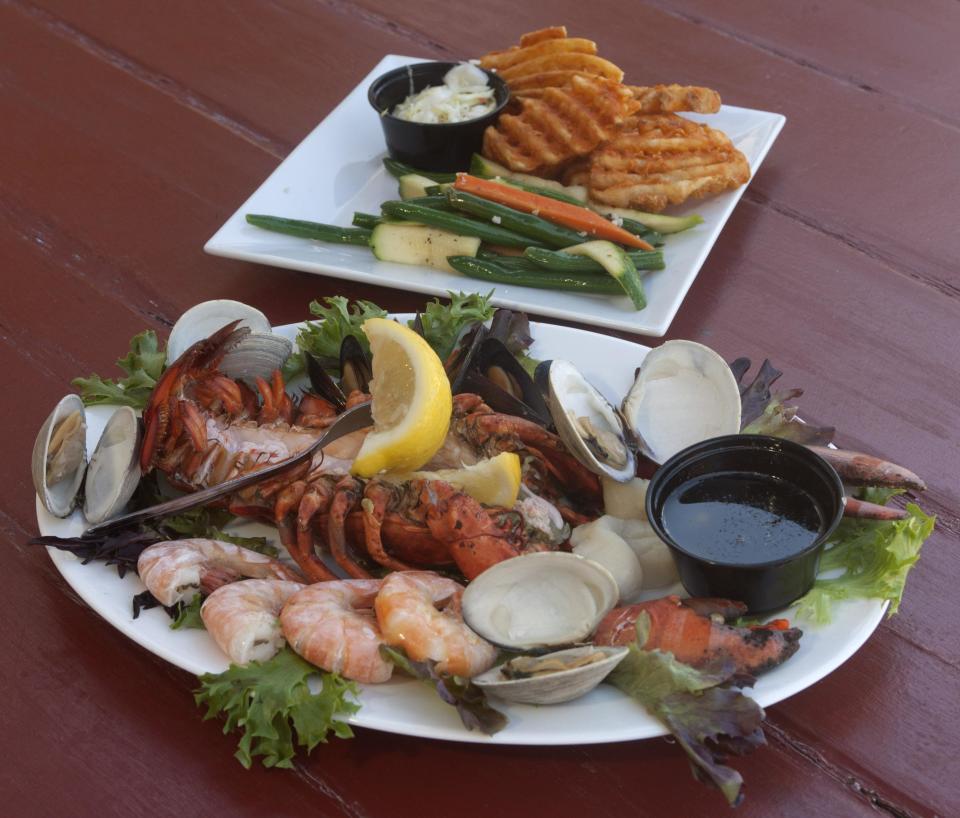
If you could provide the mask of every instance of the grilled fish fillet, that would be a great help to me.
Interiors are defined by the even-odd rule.
[[[575,75],[566,88],[548,87],[538,99],[522,99],[520,114],[502,114],[496,124],[484,132],[483,154],[517,172],[553,175],[561,165],[589,153],[602,143],[612,138],[636,106],[633,95],[619,83],[597,77]]]
[[[725,134],[706,125],[695,123],[673,114],[640,115],[631,119],[617,135],[591,154],[588,184],[591,199],[611,206],[633,208],[656,212],[692,197],[698,198],[736,188],[750,180],[750,169],[746,159]]]

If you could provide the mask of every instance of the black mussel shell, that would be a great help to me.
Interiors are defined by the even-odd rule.
[[[551,415],[543,395],[527,372],[502,341],[488,336],[480,342],[461,379],[461,391],[477,393],[494,411],[518,415],[543,426],[551,426]]]
[[[473,359],[478,352],[483,341],[487,336],[489,331],[484,325],[477,323],[465,335],[448,358],[444,365],[450,382],[453,394],[458,394],[469,391],[462,387],[463,381],[472,365]]]
[[[313,392],[331,403],[340,413],[346,409],[346,398],[343,392],[323,366],[318,358],[305,350],[304,355],[306,363],[306,368]]]
[[[341,374],[340,387],[344,394],[349,395],[352,391],[357,390],[365,393],[369,393],[369,385],[372,378],[372,367],[369,359],[358,339],[352,335],[347,335],[342,342],[340,350],[340,366]]]

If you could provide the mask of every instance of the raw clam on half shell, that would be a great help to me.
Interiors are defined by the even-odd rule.
[[[78,492],[83,481],[87,461],[86,454],[86,416],[82,400],[75,394],[69,394],[60,400],[42,426],[34,445],[32,456],[32,476],[36,491],[45,509],[57,517],[67,517],[76,505]]]
[[[559,436],[567,447],[581,463],[596,474],[620,481],[628,481],[636,475],[636,455],[627,444],[622,421],[616,410],[606,399],[569,361],[553,360],[540,364],[537,374],[548,396],[548,405]]]
[[[462,597],[462,615],[469,627],[492,643],[510,649],[525,651],[542,651],[582,642],[593,632],[603,617],[616,605],[619,594],[617,582],[607,569],[595,562],[567,552],[539,552],[512,558],[496,564],[471,581]]]
[[[688,340],[675,340],[666,342],[648,353],[637,373],[636,380],[624,400],[621,409],[624,419],[633,432],[643,453],[656,463],[661,464],[681,450],[703,440],[740,431],[741,403],[739,388],[731,370],[723,358],[709,347]]]
[[[584,646],[555,652],[535,657],[524,656],[518,657],[505,664],[491,669],[475,677],[471,681],[489,693],[509,701],[539,705],[563,703],[581,697],[596,687],[628,653],[628,647]]]

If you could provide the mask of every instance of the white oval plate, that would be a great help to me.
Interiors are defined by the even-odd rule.
[[[360,711],[349,720],[354,725],[402,734],[466,742],[529,745],[586,744],[652,738],[668,732],[636,703],[612,687],[603,685],[579,700],[560,705],[538,707],[491,701],[509,716],[509,725],[492,738],[464,729],[455,711],[421,683],[400,677],[382,685],[362,687]],[[51,558],[68,583],[93,609],[124,634],[158,656],[193,674],[225,671],[229,662],[204,630],[171,631],[166,613],[159,608],[142,612],[137,620],[132,619],[131,597],[145,588],[133,572],[119,580],[115,569],[101,563],[84,565],[71,554],[50,548]],[[878,600],[851,600],[835,604],[832,623],[822,627],[799,622],[804,631],[799,650],[788,662],[763,675],[750,693],[765,708],[820,681],[857,651],[879,624],[886,606]],[[649,348],[627,341],[586,331],[545,324],[531,325],[536,341],[530,353],[539,359],[564,358],[574,362],[608,398],[620,399]],[[79,511],[63,520],[50,516],[37,501],[37,518],[42,534],[77,537],[86,526]],[[111,411],[109,406],[88,408],[88,450],[92,450]],[[289,325],[275,330],[293,340],[298,326]]]

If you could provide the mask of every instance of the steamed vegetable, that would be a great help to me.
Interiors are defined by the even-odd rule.
[[[286,647],[267,662],[251,662],[243,667],[232,665],[225,673],[200,675],[201,688],[195,693],[196,704],[207,706],[204,721],[222,714],[225,718],[223,733],[240,730],[241,737],[235,757],[248,769],[255,756],[262,756],[263,766],[291,768],[296,743],[310,751],[319,743],[326,742],[330,734],[340,738],[350,738],[354,733],[343,718],[359,711],[359,706],[348,699],[348,695],[358,695],[359,687],[335,674],[321,671],[301,658]],[[321,685],[317,694],[311,691],[308,681],[311,677],[319,677]]]
[[[535,213],[545,220],[603,239],[649,251],[654,249],[649,243],[584,207],[563,202],[506,185],[461,173],[457,177],[454,188],[527,213]]]
[[[246,221],[250,224],[271,231],[303,238],[318,240],[328,242],[364,246],[369,245],[370,237],[370,231],[364,228],[341,227],[309,221],[257,214],[246,214]]]
[[[489,282],[541,288],[610,295],[623,295],[623,290],[615,280],[590,274],[579,274],[555,273],[547,270],[518,268],[488,260],[464,256],[452,256],[447,259],[453,268],[467,276]]]

